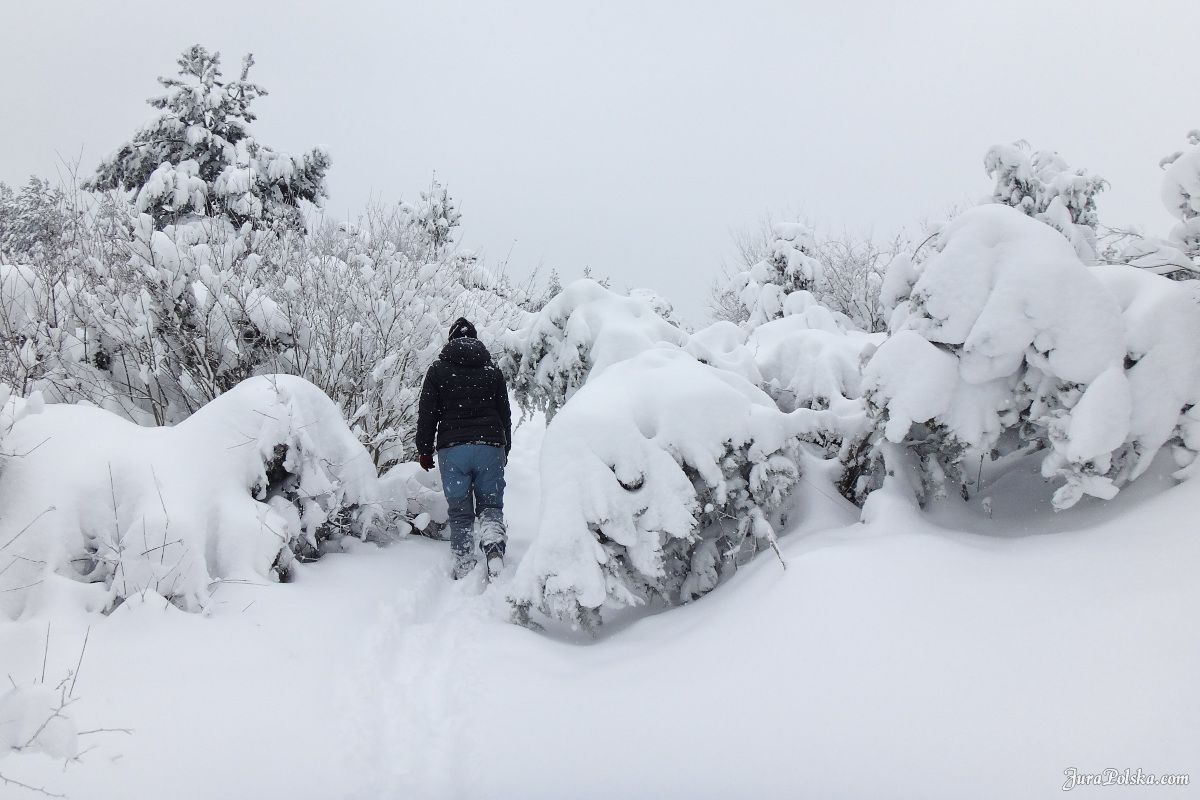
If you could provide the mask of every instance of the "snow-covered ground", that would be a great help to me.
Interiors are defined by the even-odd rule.
[[[68,713],[89,749],[75,762],[27,751],[0,759],[0,772],[11,780],[77,798],[564,798],[659,797],[1031,798],[1061,796],[1067,768],[1093,774],[1108,768],[1191,774],[1187,787],[1077,787],[1073,797],[1196,797],[1200,788],[1200,542],[1195,523],[1200,481],[1175,486],[1162,469],[1106,504],[1091,497],[1067,512],[1050,512],[1051,487],[1034,471],[996,477],[1028,502],[991,510],[955,503],[923,515],[885,488],[873,498],[865,525],[854,508],[810,483],[801,484],[803,515],[779,541],[787,570],[768,552],[694,605],[607,621],[598,640],[564,630],[535,632],[510,624],[504,591],[537,526],[540,426],[518,428],[509,473],[510,565],[496,585],[448,580],[448,545],[415,536],[384,549],[368,543],[296,568],[294,583],[222,583],[206,615],[185,613],[157,598],[127,601],[106,618],[67,599],[0,626],[0,672],[16,686],[55,685],[79,665]],[[9,783],[0,787],[4,798],[38,795]]]

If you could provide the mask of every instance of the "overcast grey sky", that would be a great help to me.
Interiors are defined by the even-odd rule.
[[[1159,158],[1185,146],[1187,130],[1200,127],[1200,90],[1195,61],[1200,32],[1200,3],[1190,2],[729,2],[421,2],[361,3],[0,0],[0,182],[20,184],[32,173],[54,177],[60,158],[80,158],[86,172],[154,111],[145,104],[182,49],[195,42],[220,51],[229,75],[245,52],[256,55],[251,78],[271,92],[255,106],[257,139],[290,152],[323,143],[333,152],[329,212],[352,217],[371,199],[414,199],[435,170],[464,210],[463,246],[483,248],[492,265],[511,251],[510,272],[519,276],[540,262],[571,280],[586,266],[620,286],[649,286],[672,300],[692,321],[702,321],[707,286],[729,249],[729,229],[751,225],[768,210],[777,217],[800,213],[826,230],[873,228],[881,236],[989,192],[981,161],[989,144],[1021,138],[1098,172],[1113,184],[1100,200],[1101,220],[1165,233],[1172,223],[1159,201]]]

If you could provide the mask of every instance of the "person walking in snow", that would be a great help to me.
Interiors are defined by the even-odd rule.
[[[416,446],[421,467],[428,471],[434,467],[435,430],[437,451],[445,497],[448,501],[451,547],[455,558],[451,576],[456,580],[465,577],[475,566],[474,522],[480,520],[479,548],[486,558],[489,576],[494,578],[502,569],[507,537],[503,516],[504,470],[511,445],[511,416],[506,382],[469,320],[459,317],[449,329],[449,340],[425,376],[420,398],[416,434]]]

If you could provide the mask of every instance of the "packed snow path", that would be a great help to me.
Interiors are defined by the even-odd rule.
[[[1094,773],[1108,767],[1200,775],[1200,539],[1193,528],[1200,484],[1195,480],[1138,504],[1130,494],[1126,515],[1090,525],[1085,513],[1052,519],[1086,526],[1049,535],[1008,538],[940,529],[897,502],[880,522],[860,526],[830,497],[806,496],[811,514],[781,542],[788,569],[767,555],[706,598],[668,613],[606,625],[603,638],[536,633],[508,624],[502,589],[513,567],[494,585],[449,582],[447,545],[415,537],[383,550],[367,544],[301,568],[292,585],[224,584],[210,616],[188,615],[156,600],[128,602],[109,617],[86,616],[67,603],[28,621],[0,626],[0,667],[20,684],[38,678],[48,623],[47,683],[72,670],[91,626],[71,713],[82,729],[131,728],[88,735],[95,749],[67,767],[47,756],[21,754],[0,761],[7,777],[77,798],[175,797],[411,798],[814,797],[1032,798],[1061,796],[1065,768]],[[520,558],[535,527],[538,429],[519,428],[509,473],[510,563]],[[1121,797],[1195,797],[1194,786],[1120,789]],[[1102,796],[1104,788],[1080,787],[1073,796]],[[24,790],[2,786],[0,796],[21,797]]]

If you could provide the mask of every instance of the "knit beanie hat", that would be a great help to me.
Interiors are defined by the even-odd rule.
[[[448,339],[451,340],[462,337],[477,338],[477,333],[473,324],[465,318],[459,317],[451,326],[449,330]]]

